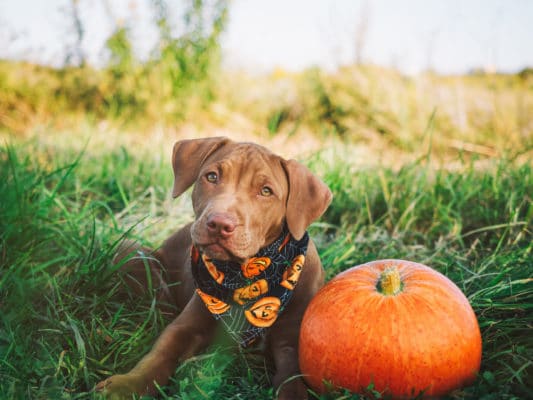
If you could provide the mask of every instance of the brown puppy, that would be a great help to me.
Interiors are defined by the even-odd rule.
[[[173,196],[177,197],[194,184],[192,198],[195,220],[167,239],[160,249],[145,257],[131,258],[124,266],[131,274],[133,284],[146,281],[145,264],[149,264],[153,286],[159,286],[158,295],[159,300],[177,305],[182,311],[162,333],[149,353],[127,374],[113,376],[99,383],[96,389],[116,397],[127,397],[133,394],[155,394],[155,384],[165,385],[179,363],[204,349],[211,342],[217,321],[222,321],[236,340],[244,346],[264,335],[267,350],[274,360],[275,374],[272,380],[280,399],[306,399],[307,391],[301,378],[288,379],[298,374],[298,339],[301,320],[308,303],[324,282],[324,274],[315,246],[306,233],[307,227],[323,213],[331,201],[331,191],[305,167],[292,160],[285,160],[263,147],[249,143],[237,143],[225,138],[208,138],[176,142],[173,152],[173,168],[175,176]],[[149,250],[130,247],[117,256],[123,257],[133,249],[141,253]]]

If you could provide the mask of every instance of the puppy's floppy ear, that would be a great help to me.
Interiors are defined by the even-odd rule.
[[[207,158],[217,150],[227,144],[230,140],[224,137],[215,137],[211,138],[186,140],[176,142],[173,148],[172,163],[174,174],[174,183],[172,195],[174,198],[177,197],[187,190],[197,179],[201,167]]]
[[[289,192],[287,202],[286,219],[289,230],[295,239],[299,240],[304,234],[306,229],[311,223],[322,215],[329,205],[332,199],[332,194],[328,187],[306,167],[294,160],[288,160],[282,162],[289,181]]]

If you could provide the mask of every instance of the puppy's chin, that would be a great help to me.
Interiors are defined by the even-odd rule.
[[[226,261],[235,262],[241,264],[250,257],[238,254],[237,252],[233,252],[232,250],[217,243],[213,243],[208,245],[198,246],[199,248],[205,255],[214,260]]]

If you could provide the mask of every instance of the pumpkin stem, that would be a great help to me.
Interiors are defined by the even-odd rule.
[[[399,271],[396,265],[386,268],[381,274],[378,283],[378,289],[382,294],[387,296],[391,295],[395,295],[402,291],[402,283]]]

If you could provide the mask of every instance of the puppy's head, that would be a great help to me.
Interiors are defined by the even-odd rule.
[[[193,243],[208,256],[215,259],[243,261],[257,253],[259,249],[275,240],[279,236],[285,222],[294,238],[300,239],[311,222],[320,217],[331,201],[331,193],[327,186],[302,165],[293,160],[286,160],[274,154],[264,147],[250,143],[237,143],[225,138],[208,138],[202,139],[178,141],[174,146],[172,162],[175,176],[173,196],[177,197],[194,184],[192,195],[193,207],[196,218],[191,230]]]

